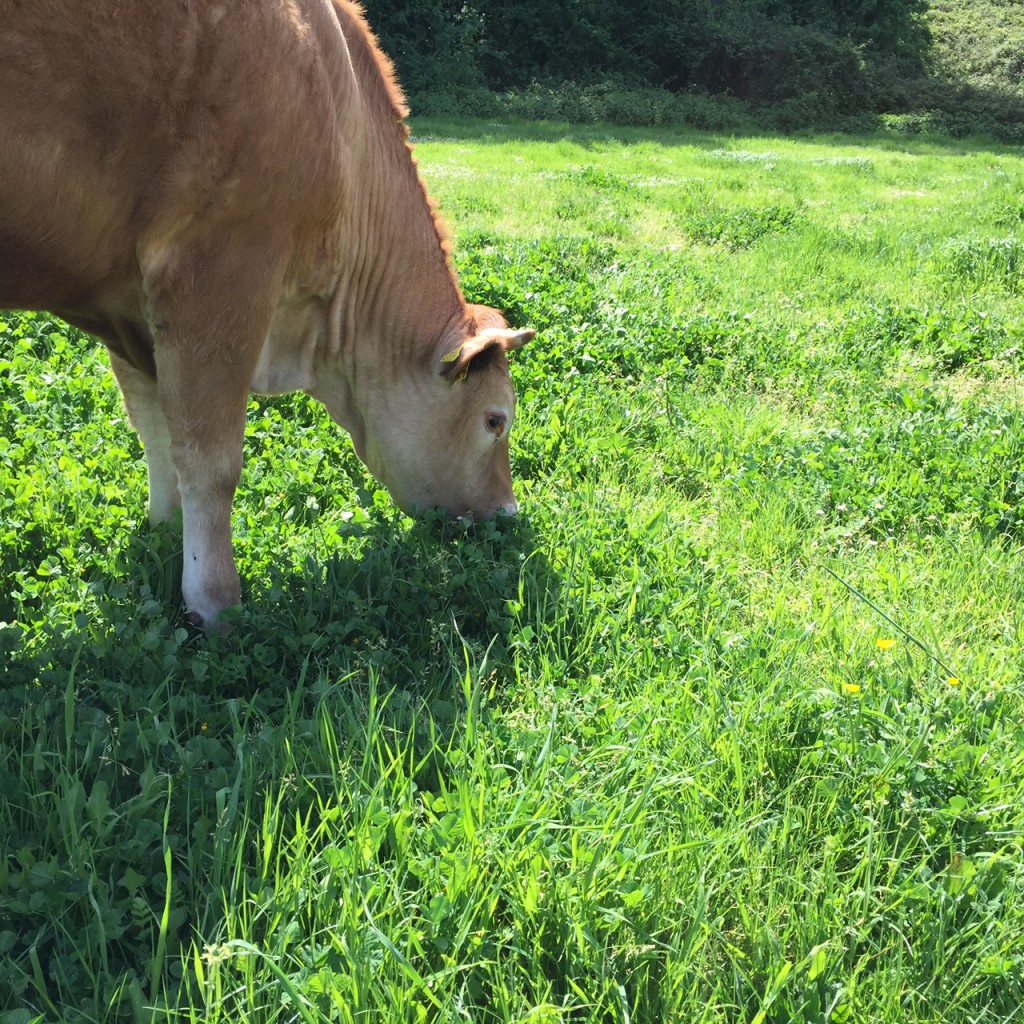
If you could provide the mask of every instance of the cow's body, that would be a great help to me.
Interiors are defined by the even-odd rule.
[[[506,441],[515,405],[505,357],[533,334],[510,331],[495,310],[466,305],[452,273],[445,247],[406,144],[401,95],[357,8],[346,0],[163,0],[0,0],[0,307],[47,309],[103,339],[148,458],[151,520],[168,519],[181,507],[184,530],[183,594],[190,611],[208,623],[240,597],[231,549],[230,508],[241,465],[245,407],[250,390],[274,393],[301,388],[320,399],[352,436],[357,452],[404,508],[443,506],[453,514],[485,515],[514,507]]]

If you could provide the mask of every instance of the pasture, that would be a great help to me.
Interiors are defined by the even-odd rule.
[[[344,433],[303,396],[251,400],[245,468],[235,507],[236,548],[246,602],[229,637],[194,637],[179,621],[180,535],[145,527],[145,466],[101,349],[48,316],[3,315],[0,337],[0,1022],[565,1022],[677,1024],[995,1024],[1019,1020],[1024,994],[1024,387],[1024,159],[1019,150],[915,138],[761,138],[521,124],[415,121],[420,169],[452,226],[463,291],[540,333],[512,362],[520,403],[512,444],[520,520],[471,528],[404,519],[359,464]]]

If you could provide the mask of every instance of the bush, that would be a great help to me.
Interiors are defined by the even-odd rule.
[[[910,134],[935,133],[957,138],[983,134],[1010,143],[1024,143],[1024,98],[1009,93],[984,90],[969,84],[926,78],[919,78],[903,82],[899,97],[882,109],[888,111],[882,115],[882,124],[889,130]]]
[[[414,115],[443,118],[460,117],[493,118],[505,112],[501,97],[481,86],[467,86],[460,88],[452,88],[445,90],[432,90],[417,94],[413,99],[411,106]]]
[[[494,116],[498,111],[508,116],[530,120],[561,121],[578,124],[603,123],[624,126],[684,126],[712,132],[730,132],[755,126],[751,108],[742,102],[730,97],[701,95],[696,93],[674,94],[666,90],[633,87],[612,83],[584,86],[568,83],[543,85],[535,83],[524,89],[505,92],[495,100],[500,109],[480,116]]]
[[[722,39],[708,56],[702,76],[713,92],[721,91],[760,104],[777,104],[811,100],[818,115],[844,113],[863,108],[870,98],[862,58],[850,42],[811,28],[798,27],[770,21],[764,24],[745,24],[736,36]]]
[[[962,1],[934,4],[929,16],[934,42],[931,52],[931,66],[936,77],[946,81],[969,82],[985,90],[1024,98],[1024,9],[1019,3],[996,0],[972,0],[968,3]]]

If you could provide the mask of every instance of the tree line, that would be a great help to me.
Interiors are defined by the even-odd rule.
[[[643,4],[610,3],[605,0],[364,0],[368,16],[411,96],[479,88],[497,92],[540,84],[616,82],[625,86],[727,95],[755,103],[777,103],[807,97],[839,113],[877,107],[890,82],[920,74],[926,62],[928,0],[648,0]]]

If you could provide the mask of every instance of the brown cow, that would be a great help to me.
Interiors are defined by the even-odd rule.
[[[534,332],[510,330],[496,310],[466,304],[454,277],[445,245],[409,151],[402,94],[357,5],[346,0],[87,0],[0,0],[0,308],[47,309],[103,339],[148,460],[151,522],[183,512],[183,596],[193,618],[210,625],[241,596],[231,543],[230,509],[240,473],[247,395],[301,389],[319,399],[350,434],[360,457],[406,512],[439,505],[453,515],[485,516],[515,509],[507,444],[515,405],[506,354],[528,342]]]

